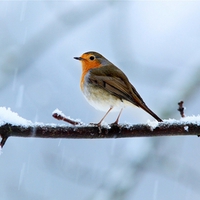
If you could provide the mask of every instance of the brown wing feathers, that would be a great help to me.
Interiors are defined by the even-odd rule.
[[[112,77],[97,76],[93,76],[89,78],[91,82],[97,86],[102,88],[106,90],[106,91],[122,100],[126,100],[138,106],[136,102],[132,100],[132,96],[127,92],[127,88],[126,88],[124,83],[121,81],[117,79],[119,78],[114,78],[114,81]]]
[[[141,103],[144,104],[144,102],[143,100],[135,89],[130,83],[128,80],[128,79],[122,71],[113,65],[111,69],[112,71],[112,72],[105,66],[98,68],[90,70],[90,81],[94,83],[95,85],[104,89],[110,93],[110,94],[114,95],[122,100],[125,100],[130,102],[137,106],[141,107],[140,106]],[[113,70],[115,72],[113,77]]]

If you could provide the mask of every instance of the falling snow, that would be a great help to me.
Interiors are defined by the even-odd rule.
[[[124,71],[150,108],[162,118],[168,118],[164,122],[148,121],[149,116],[139,109],[125,109],[121,117],[120,123],[139,123],[143,122],[153,130],[160,125],[180,123],[185,127],[185,132],[190,130],[188,123],[200,124],[200,118],[191,116],[199,114],[200,93],[199,89],[200,59],[199,53],[200,47],[199,33],[200,21],[200,1],[147,1],[143,2],[135,1],[105,1],[15,1],[0,1],[0,22],[1,26],[0,43],[1,56],[0,61],[0,87],[1,91],[0,106],[0,126],[6,123],[25,126],[38,124],[37,121],[43,121],[45,126],[49,122],[51,126],[58,126],[61,122],[63,127],[69,124],[56,120],[50,115],[54,108],[60,107],[66,115],[83,119],[86,123],[99,121],[103,113],[93,110],[84,100],[79,89],[80,65],[74,61],[73,57],[91,49],[100,52]],[[198,152],[200,151],[199,137],[188,137],[161,137],[91,140],[41,139],[33,137],[29,139],[14,137],[9,139],[0,158],[1,198],[6,200],[15,199],[102,199],[130,200],[135,199],[169,200],[185,199],[200,200],[200,161]],[[192,117],[180,118],[177,109],[177,99],[184,100],[185,114]],[[115,115],[110,114],[106,119],[107,123],[115,121]]]

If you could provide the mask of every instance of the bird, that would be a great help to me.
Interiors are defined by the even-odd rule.
[[[74,59],[79,60],[82,65],[82,73],[80,83],[80,87],[86,99],[89,103],[91,105],[98,110],[105,111],[106,113],[100,121],[96,125],[100,127],[102,122],[111,110],[119,112],[117,118],[113,124],[118,126],[120,116],[124,108],[128,106],[135,106],[141,108],[155,118],[159,122],[164,121],[159,117],[151,110],[147,106],[135,88],[130,82],[125,73],[103,56],[99,53],[94,51],[89,51],[84,53],[79,57],[74,57]]]

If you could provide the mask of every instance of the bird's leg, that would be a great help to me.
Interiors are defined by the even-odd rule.
[[[95,124],[96,123],[91,123],[89,124],[96,125],[99,127],[100,127],[102,122],[108,114],[113,108],[114,107],[110,107],[109,109],[103,117],[99,122]]]
[[[103,117],[100,121],[100,122],[96,124],[99,126],[100,126],[102,122],[108,114],[113,108],[114,107],[110,107],[110,108]]]
[[[119,119],[123,109],[123,107],[120,111],[120,112],[115,122],[111,124],[114,125],[118,125]]]

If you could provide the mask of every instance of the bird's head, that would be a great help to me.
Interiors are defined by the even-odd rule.
[[[74,59],[81,61],[83,70],[86,71],[90,70],[91,69],[98,68],[104,65],[110,64],[110,62],[104,57],[100,54],[96,52],[92,51],[88,51],[90,52],[83,53],[80,57],[74,57]]]

